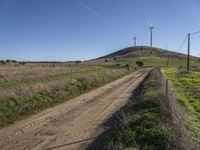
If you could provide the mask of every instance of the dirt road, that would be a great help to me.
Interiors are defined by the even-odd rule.
[[[82,95],[64,103],[54,107],[43,111],[26,119],[19,121],[14,124],[4,128],[0,130],[0,150],[41,150],[45,149],[66,150],[72,150],[85,149],[94,139],[96,137],[108,129],[104,126],[102,124],[106,121],[118,110],[127,103],[133,92],[142,80],[143,80],[150,70],[151,69],[142,69],[124,77],[104,86]]]

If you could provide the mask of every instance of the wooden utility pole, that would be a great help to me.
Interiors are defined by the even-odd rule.
[[[189,32],[188,35],[188,48],[187,61],[187,71],[191,70],[190,69],[190,38],[191,34]]]
[[[198,53],[198,59],[200,63],[200,53]]]

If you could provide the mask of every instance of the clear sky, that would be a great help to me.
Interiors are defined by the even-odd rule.
[[[184,39],[185,35],[189,32],[200,31],[200,0],[0,0],[0,59],[35,60],[55,60],[59,61],[70,60],[83,60],[98,57],[115,51],[133,45],[133,37],[135,34],[138,38],[138,45],[149,45],[149,32],[147,22],[152,22],[155,27],[153,45],[156,47],[167,48],[178,51],[179,48]],[[196,56],[200,51],[200,34],[192,36],[192,54]],[[183,47],[179,52],[186,52],[187,42]]]

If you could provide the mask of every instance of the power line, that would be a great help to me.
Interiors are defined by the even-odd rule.
[[[185,43],[187,39],[187,35],[186,35],[184,40],[178,50],[179,52],[181,50]]]
[[[192,35],[200,33],[200,31],[195,31],[197,32],[189,33]]]

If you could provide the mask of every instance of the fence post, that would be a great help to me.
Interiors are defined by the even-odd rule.
[[[168,78],[166,81],[166,100],[168,100]]]

